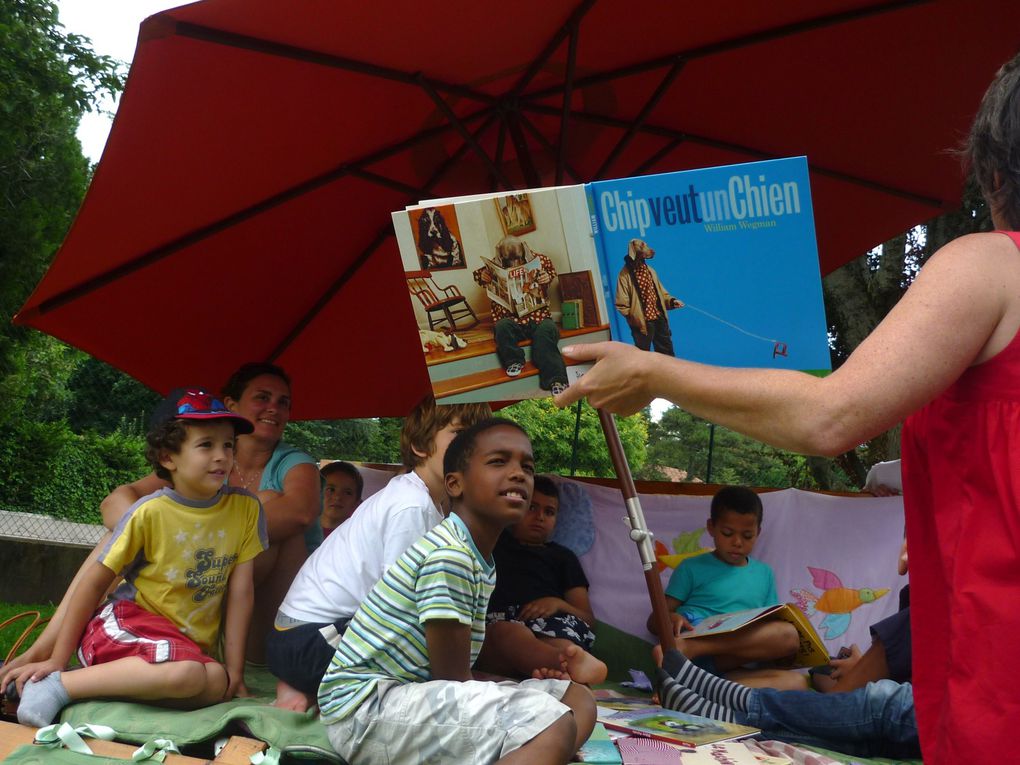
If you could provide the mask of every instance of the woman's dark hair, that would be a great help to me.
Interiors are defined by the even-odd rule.
[[[972,172],[985,199],[1011,230],[1020,230],[1020,54],[1008,62],[999,70],[985,94],[975,117],[963,152],[966,166]]]
[[[290,378],[282,368],[268,362],[248,362],[238,368],[222,387],[221,394],[224,398],[230,398],[235,401],[239,400],[251,381],[257,377],[264,375],[274,376],[282,380],[290,389],[291,383]]]

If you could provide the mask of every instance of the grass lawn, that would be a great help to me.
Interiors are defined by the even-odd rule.
[[[0,659],[6,659],[8,653],[14,644],[32,621],[31,616],[13,622],[0,630]],[[10,618],[25,611],[38,611],[44,617],[51,616],[56,607],[54,604],[28,604],[0,603],[0,625]],[[41,628],[35,630],[22,645],[19,652],[28,647],[35,639],[41,631]]]

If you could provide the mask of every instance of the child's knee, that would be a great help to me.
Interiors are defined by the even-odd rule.
[[[171,698],[188,698],[199,695],[206,689],[209,679],[206,667],[211,665],[196,661],[174,661],[166,665],[166,684]]]
[[[773,623],[773,641],[777,647],[779,656],[784,656],[791,655],[797,652],[800,646],[800,639],[798,631],[794,625],[785,621],[777,621]]]

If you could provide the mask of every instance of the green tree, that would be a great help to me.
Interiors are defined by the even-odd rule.
[[[652,480],[670,479],[662,467],[677,468],[687,473],[687,480],[699,480],[720,483],[782,488],[795,487],[809,489],[821,488],[811,472],[808,457],[779,450],[721,427],[716,427],[713,434],[708,422],[674,406],[665,411],[659,421],[650,423],[648,429],[647,462],[639,477]],[[846,476],[836,476],[830,482],[837,489],[851,488]],[[711,474],[707,471],[711,441]]]
[[[500,410],[497,414],[517,422],[530,435],[536,458],[536,467],[539,472],[570,474],[572,465],[576,465],[576,475],[611,477],[616,475],[597,413],[587,403],[583,403],[577,450],[573,449],[576,418],[576,408],[558,409],[549,398],[524,400]],[[647,436],[647,419],[644,413],[625,418],[616,418],[619,433],[632,473],[636,474],[645,464],[645,447]]]

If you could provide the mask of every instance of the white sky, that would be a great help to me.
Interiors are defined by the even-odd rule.
[[[66,30],[89,38],[96,52],[130,63],[133,56],[140,22],[158,11],[186,4],[188,0],[58,0],[59,17]],[[94,162],[99,162],[112,122],[112,115],[116,108],[116,102],[104,103],[105,113],[92,112],[84,116],[77,132],[84,154]],[[652,416],[656,421],[670,404],[666,400],[656,399],[652,404]]]
[[[139,25],[143,19],[161,10],[186,4],[187,0],[58,0],[59,18],[66,30],[90,38],[96,52],[130,63],[133,56]],[[117,103],[111,102],[103,105],[109,114],[91,113],[84,116],[78,130],[78,136],[86,156],[94,162],[99,160],[112,123],[112,115]]]

